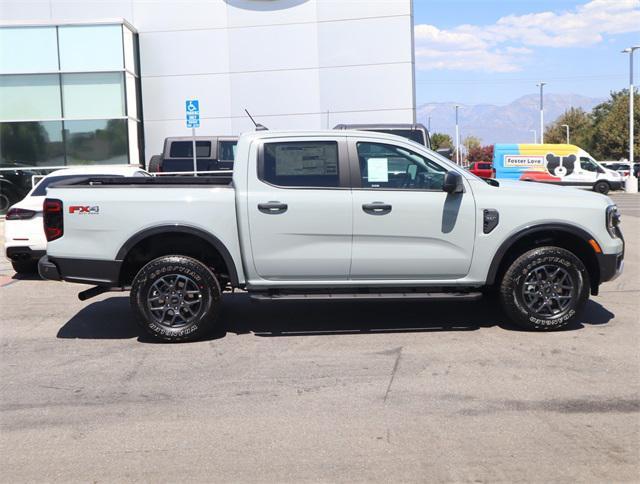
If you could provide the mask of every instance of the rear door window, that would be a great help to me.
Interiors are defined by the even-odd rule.
[[[338,187],[340,183],[339,178],[338,145],[337,141],[306,141],[304,142],[287,142],[265,143],[262,161],[259,172],[259,178],[268,183],[283,187]]]

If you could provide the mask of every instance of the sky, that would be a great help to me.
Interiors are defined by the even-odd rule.
[[[610,91],[629,87],[629,55],[620,53],[624,48],[640,44],[640,0],[596,0],[588,1],[554,0],[413,0],[416,73],[416,96],[418,105],[435,102],[457,102],[463,104],[507,104],[521,96],[539,92],[536,83],[540,80],[546,82],[545,92],[581,94],[589,97],[606,98]],[[634,76],[636,86],[640,84],[640,49],[634,56]]]

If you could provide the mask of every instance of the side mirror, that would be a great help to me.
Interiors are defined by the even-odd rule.
[[[448,171],[445,176],[443,186],[443,190],[448,193],[461,193],[464,191],[463,186],[462,176],[456,171]]]

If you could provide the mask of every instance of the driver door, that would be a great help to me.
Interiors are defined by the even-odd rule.
[[[435,160],[402,145],[363,139],[350,138],[349,149],[353,187],[353,243],[350,279],[426,280],[455,279],[463,277],[468,273],[472,260],[475,232],[475,201],[465,180],[465,193],[448,194],[441,189],[447,168]]]

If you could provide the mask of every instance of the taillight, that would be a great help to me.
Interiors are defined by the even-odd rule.
[[[33,218],[36,214],[36,212],[32,210],[23,209],[19,208],[12,208],[7,212],[6,216],[6,220],[22,220],[29,219]]]
[[[43,215],[44,229],[47,241],[52,241],[63,236],[63,204],[61,200],[55,199],[45,199],[43,206]]]

